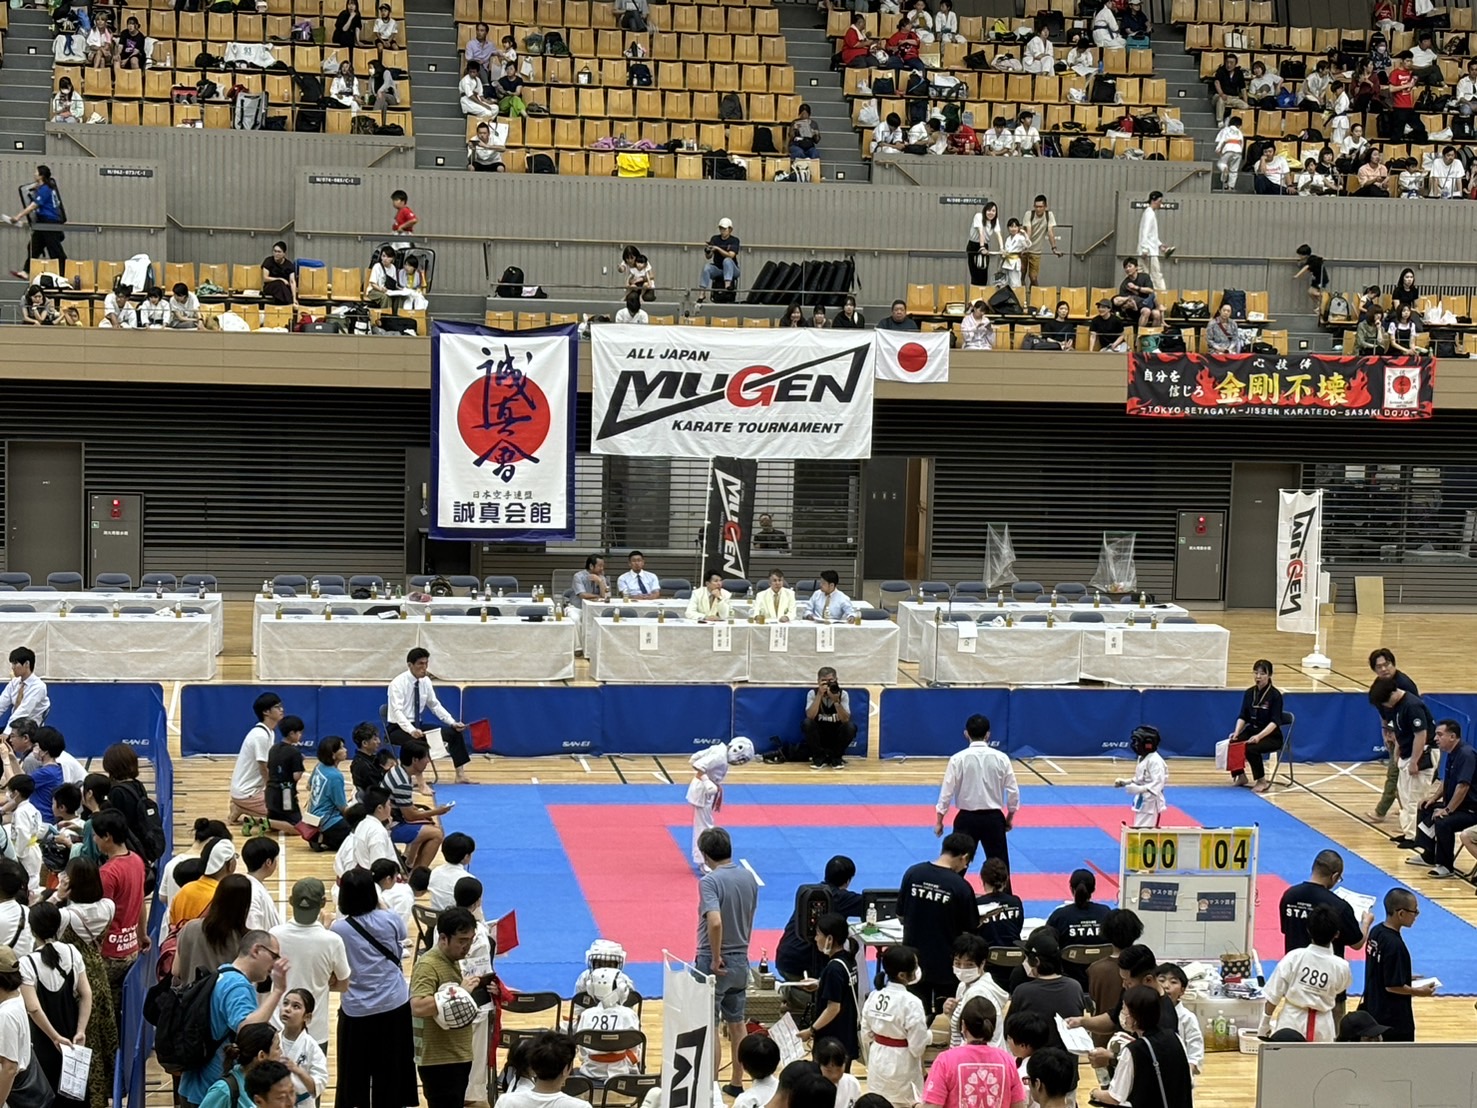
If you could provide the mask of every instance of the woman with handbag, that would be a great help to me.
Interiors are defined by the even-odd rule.
[[[339,887],[340,917],[330,927],[344,942],[351,970],[349,987],[342,995],[335,1045],[337,1053],[337,1104],[392,1108],[419,1105],[409,989],[402,965],[402,953],[408,934],[398,914],[379,906],[379,890],[370,871],[358,866],[343,874]]]
[[[983,286],[991,283],[991,255],[998,259],[1003,253],[1003,231],[998,218],[998,207],[994,201],[987,199],[979,212],[973,218],[968,235],[966,251],[969,275],[969,284]]]
[[[37,949],[21,960],[21,993],[31,1024],[31,1043],[34,1057],[54,1089],[59,1086],[62,1063],[61,1046],[68,1045],[81,1047],[88,1045],[85,1030],[90,1018],[93,997],[81,955],[73,946],[55,941],[61,926],[61,914],[54,904],[43,902],[30,909],[29,923]],[[57,1108],[82,1108],[83,1101],[57,1095],[54,1102]]]
[[[1189,1063],[1175,1027],[1161,1026],[1163,999],[1155,989],[1145,985],[1135,985],[1124,992],[1120,1017],[1121,1028],[1135,1037],[1120,1053],[1109,1087],[1093,1090],[1089,1102],[1096,1105],[1131,1105],[1135,1108],[1193,1108],[1193,1088]]]
[[[22,975],[18,957],[10,947],[0,947],[0,1061],[8,1061],[16,1069],[7,1074],[8,1067],[0,1067],[0,1102],[8,1108],[49,1108],[58,1102],[51,1085],[37,1060],[32,1047],[31,1026],[27,1016],[25,1002],[21,995]]]

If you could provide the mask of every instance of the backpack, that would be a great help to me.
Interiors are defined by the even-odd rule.
[[[266,116],[268,101],[265,93],[243,93],[236,96],[233,114],[233,129],[249,130],[262,129]]]
[[[224,1040],[214,1039],[211,1026],[211,1013],[214,991],[222,973],[240,971],[232,968],[214,970],[177,989],[166,981],[155,985],[146,996],[143,1010],[144,1016],[156,1029],[155,1053],[160,1065],[168,1072],[179,1073],[203,1069],[212,1059]]]
[[[1328,306],[1327,317],[1331,319],[1347,319],[1352,318],[1352,311],[1348,298],[1342,294],[1334,294],[1331,298]]]
[[[371,117],[364,115],[358,115],[353,118],[350,128],[350,135],[372,135],[376,133],[376,123]]]
[[[897,96],[895,81],[890,77],[883,77],[874,81],[872,87],[872,95],[877,98]]]
[[[1073,138],[1068,147],[1066,157],[1071,158],[1094,158],[1097,152],[1096,147],[1092,140],[1083,135]]]
[[[374,128],[372,133],[381,136],[393,136],[395,137],[404,136],[405,133],[403,125],[392,123],[387,123]]]
[[[524,271],[518,266],[510,266],[505,268],[495,291],[496,296],[502,298],[521,298],[525,281]]]
[[[965,56],[964,63],[967,68],[978,71],[991,69],[991,56],[983,51],[978,51]]]
[[[536,174],[557,174],[557,168],[551,156],[545,153],[534,153],[528,160],[528,172]]]
[[[634,87],[651,87],[653,83],[652,75],[649,67],[645,62],[635,61],[627,63],[627,83]]]
[[[205,51],[201,51],[196,57],[195,62],[195,67],[201,69],[220,69],[224,63],[220,57]]]
[[[724,94],[720,101],[718,113],[720,121],[742,121],[744,117],[743,103],[737,93],[729,92]]]
[[[114,786],[109,798],[116,798],[120,793],[132,797],[126,807],[113,799],[109,806],[124,812],[129,818],[131,835],[137,840],[137,853],[147,862],[158,862],[165,852],[166,840],[158,805],[147,793],[141,783],[136,780],[127,780]]]
[[[322,79],[318,75],[310,73],[299,73],[294,77],[299,91],[300,101],[312,107],[318,107],[324,95],[324,89]]]
[[[771,128],[764,126],[755,126],[752,144],[752,152],[756,155],[773,155],[778,153],[774,140]]]
[[[1244,290],[1234,289],[1227,289],[1223,291],[1222,305],[1228,304],[1231,306],[1233,319],[1242,320],[1246,319],[1246,294]]]
[[[1088,103],[1099,104],[1113,104],[1117,102],[1117,96],[1118,92],[1115,78],[1100,75],[1093,80]]]
[[[1177,329],[1167,329],[1158,335],[1158,353],[1187,353],[1187,348],[1183,333]]]
[[[550,56],[568,57],[571,53],[560,32],[556,31],[550,31],[545,34],[543,43],[544,53]]]

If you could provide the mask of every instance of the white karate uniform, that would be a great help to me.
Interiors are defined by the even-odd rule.
[[[1234,190],[1243,160],[1244,134],[1240,129],[1227,123],[1217,134],[1215,141],[1215,147],[1217,155],[1217,166],[1220,172],[1223,187],[1228,190]]]
[[[1335,1040],[1336,1030],[1332,1013],[1339,994],[1347,990],[1351,982],[1351,971],[1347,961],[1333,953],[1331,947],[1311,945],[1289,952],[1278,964],[1264,990],[1265,1001],[1283,1003],[1272,1024],[1273,1031],[1289,1028],[1302,1034],[1309,1042],[1331,1042]]]
[[[1133,797],[1134,827],[1145,828],[1156,827],[1161,815],[1168,807],[1164,794],[1168,779],[1167,767],[1162,757],[1155,751],[1139,759],[1133,777],[1124,788]]]
[[[949,1020],[949,1047],[962,1045],[963,1037],[961,1022],[963,1010],[967,1001],[977,996],[983,996],[993,1004],[996,1012],[995,1034],[988,1043],[992,1046],[1006,1050],[1003,1030],[1010,999],[1009,994],[999,987],[987,972],[982,971],[979,978],[967,985],[961,983],[956,993],[956,1003]]]
[[[694,777],[687,790],[687,802],[694,808],[691,848],[691,857],[694,865],[701,867],[704,863],[697,843],[702,832],[714,826],[714,803],[728,772],[727,747],[719,742],[691,756],[690,764],[695,773],[703,773],[703,777]]]
[[[576,1033],[588,1031],[624,1031],[640,1029],[639,1018],[633,1009],[620,1005],[609,1007],[603,1005],[583,1010],[576,1027]],[[609,1055],[588,1053],[582,1049],[579,1072],[597,1083],[602,1083],[611,1077],[638,1072],[638,1061],[627,1052],[613,1058]]]
[[[1197,1074],[1203,1065],[1205,1053],[1203,1032],[1198,1018],[1181,1003],[1177,1003],[1175,1008],[1177,1017],[1177,1031],[1186,1053],[1187,1059],[1192,1068],[1192,1075]]]
[[[883,1096],[896,1108],[906,1108],[921,1101],[923,1086],[922,1058],[930,1039],[927,1017],[922,1002],[899,983],[889,982],[884,988],[870,993],[861,1010],[862,1038],[868,1049],[866,1062],[868,1091]],[[876,1042],[878,1036],[907,1042],[905,1048]]]

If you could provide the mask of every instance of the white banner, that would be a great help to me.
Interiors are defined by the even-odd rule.
[[[922,333],[878,330],[874,333],[875,355],[875,371],[877,379],[913,383],[940,383],[948,381],[950,348],[948,331]]]
[[[433,329],[432,378],[432,476],[430,494],[430,537],[491,542],[535,542],[573,539],[575,528],[574,481],[574,420],[578,356],[576,327],[571,326],[524,332],[505,332],[474,325],[436,322]]]
[[[606,324],[591,328],[593,379],[592,453],[640,456],[823,459],[871,457],[874,358],[871,331],[725,329]]]
[[[715,1077],[712,1068],[716,1030],[714,1007],[714,978],[696,974],[687,964],[664,950],[663,1029],[663,1049],[661,1063],[662,1103],[670,1108],[712,1108]]]
[[[1318,584],[1321,570],[1321,527],[1322,491],[1280,490],[1276,561],[1277,605],[1276,627],[1277,631],[1313,634],[1317,631]]]

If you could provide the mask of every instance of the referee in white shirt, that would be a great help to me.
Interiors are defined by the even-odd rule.
[[[36,655],[28,646],[12,649],[9,659],[13,676],[0,695],[0,716],[8,712],[10,720],[27,719],[39,726],[44,724],[51,708],[46,683],[34,674]],[[5,734],[9,734],[8,724]]]
[[[428,671],[430,654],[424,647],[415,647],[407,653],[407,670],[391,681],[387,690],[386,739],[397,747],[412,739],[430,741],[420,723],[423,712],[428,711],[441,721],[440,737],[455,767],[455,779],[457,784],[472,784],[465,768],[471,759],[462,735],[466,725],[458,720],[438,701]]]
[[[952,827],[954,832],[968,835],[978,843],[982,863],[998,857],[1009,867],[1007,836],[1020,803],[1019,787],[1009,757],[989,745],[990,723],[987,717],[976,713],[967,720],[965,731],[969,746],[950,757],[936,807],[935,836],[942,836],[945,817],[953,805],[959,808]]]

